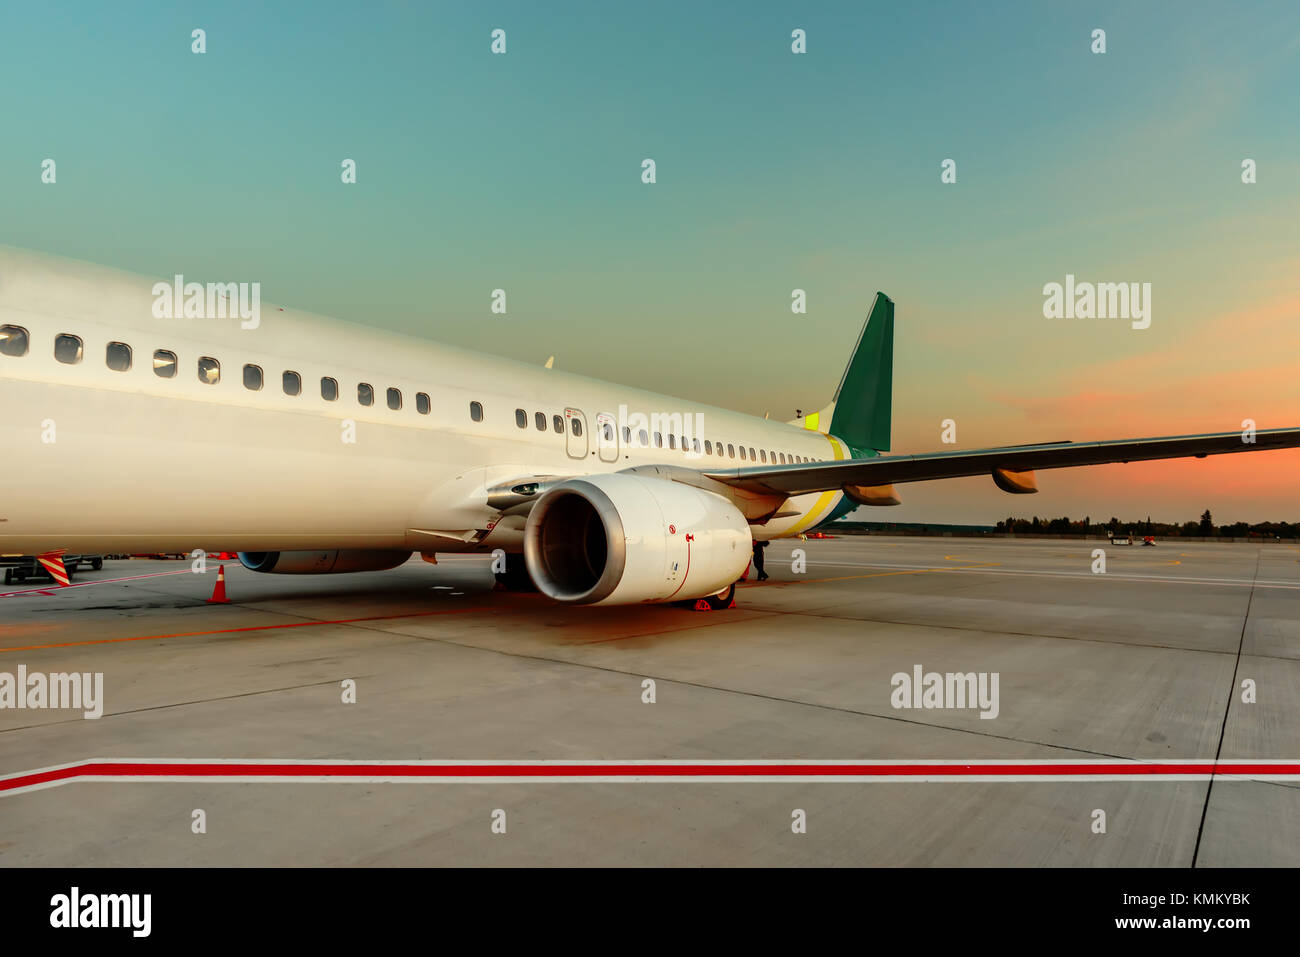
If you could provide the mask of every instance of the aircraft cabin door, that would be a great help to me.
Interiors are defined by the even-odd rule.
[[[570,458],[586,460],[588,453],[588,437],[586,433],[586,422],[584,414],[579,410],[567,407],[564,414],[567,427],[566,438],[566,451]]]
[[[619,453],[616,422],[613,416],[608,413],[597,413],[596,418],[596,430],[595,439],[600,460],[607,463],[617,462]]]

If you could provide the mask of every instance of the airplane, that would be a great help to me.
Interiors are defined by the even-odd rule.
[[[608,382],[280,307],[270,307],[253,328],[229,318],[155,318],[161,282],[101,267],[0,245],[0,449],[17,484],[0,504],[0,554],[233,552],[254,573],[322,574],[394,568],[418,552],[434,563],[440,553],[496,553],[498,581],[508,588],[535,589],[559,603],[603,605],[671,602],[726,609],[749,564],[753,540],[798,537],[862,506],[898,505],[897,484],[988,474],[1005,493],[1035,493],[1037,470],[1300,447],[1300,429],[1260,429],[1249,442],[1238,432],[1076,443],[1068,442],[890,456],[894,302],[878,292],[830,403],[791,422],[779,422]]]

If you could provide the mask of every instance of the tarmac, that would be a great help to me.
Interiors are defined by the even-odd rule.
[[[494,592],[487,559],[445,557],[435,566],[417,559],[389,572],[317,576],[260,575],[227,563],[228,604],[209,604],[218,562],[194,575],[185,561],[123,560],[74,576],[75,588],[9,585],[0,599],[0,672],[103,672],[103,717],[87,721],[77,709],[0,709],[0,777],[93,759],[401,762],[782,761],[975,762],[1295,761],[1300,750],[1300,547],[1161,541],[1155,548],[1080,541],[853,536],[826,540],[776,540],[766,551],[771,581],[741,585],[734,610],[699,613],[673,606],[565,607],[530,593]],[[988,779],[958,774],[948,779],[843,781],[796,778],[397,781],[378,780],[70,780],[55,786],[0,794],[0,866],[674,865],[697,866],[1300,866],[1300,780]],[[926,672],[998,675],[996,707],[898,707],[895,676]],[[1094,573],[1096,548],[1105,550],[1105,573]]]

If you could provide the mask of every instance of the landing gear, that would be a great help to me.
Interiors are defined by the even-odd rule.
[[[697,599],[676,602],[677,606],[699,611],[725,610],[734,607],[734,602],[736,583],[732,583],[729,587],[714,595],[707,596]]]
[[[704,597],[701,601],[706,602],[710,610],[724,610],[734,607],[734,602],[736,587],[736,583],[732,583],[728,588],[717,594]]]
[[[507,554],[505,557],[506,571],[494,573],[499,586],[508,591],[525,592],[538,591],[527,570],[523,554]]]

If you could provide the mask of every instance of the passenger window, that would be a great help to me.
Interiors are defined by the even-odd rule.
[[[730,442],[727,446],[728,454],[731,458],[736,458],[735,447]]]
[[[602,433],[603,441],[608,444],[614,442],[614,428],[608,423],[602,423]]]
[[[61,334],[56,337],[55,342],[54,355],[58,362],[66,364],[75,364],[81,361],[83,353],[83,347],[82,340],[77,336],[66,334]]]
[[[175,353],[165,350],[155,350],[153,357],[153,369],[155,374],[160,377],[169,378],[174,377],[177,370],[178,360]]]
[[[668,434],[668,449],[676,449],[676,437],[672,434]]]
[[[220,380],[220,365],[219,361],[211,357],[200,357],[197,366],[199,380],[205,384],[217,384]]]
[[[430,413],[431,407],[430,397],[426,394],[421,392],[416,395],[417,408],[417,412],[422,415],[426,415]]]
[[[471,419],[475,422],[479,422],[483,421],[483,408],[481,403],[477,401],[472,401],[470,404],[470,411]]]
[[[570,420],[571,430],[574,436],[579,437],[583,434],[582,422],[576,417]]]
[[[766,451],[760,449],[760,461],[766,465],[767,460],[767,456]]]
[[[403,406],[402,395],[400,389],[389,387],[386,392],[387,405],[390,410],[399,411]]]
[[[285,394],[291,396],[296,396],[301,394],[302,386],[300,375],[296,372],[292,371],[284,371],[282,377],[282,386]]]
[[[131,370],[132,364],[132,351],[130,346],[121,342],[114,341],[108,343],[106,351],[106,364],[110,370],[122,372]]]
[[[681,444],[680,446],[683,451],[689,450],[690,446],[687,436],[681,436]]]
[[[553,415],[553,429],[555,433],[560,434],[564,432],[563,418],[559,415]]]
[[[540,431],[545,432],[547,428],[547,423],[545,414],[539,411],[535,413],[535,425],[537,430]]]
[[[749,449],[750,461],[758,461],[757,456],[753,447],[750,447]]]
[[[373,405],[374,399],[374,391],[371,384],[362,382],[358,384],[357,391],[357,396],[359,404],[363,406],[369,406]]]
[[[740,460],[746,460],[746,448],[742,446],[740,448]]]
[[[263,385],[263,370],[259,366],[252,364],[246,364],[243,368],[243,384],[246,389],[257,391],[262,389]]]
[[[693,451],[698,455],[701,451],[701,444],[699,439],[696,438],[692,440]]]
[[[0,354],[15,357],[20,357],[27,354],[29,347],[29,334],[25,328],[15,325],[2,325],[0,329]]]
[[[713,450],[711,440],[705,440],[704,444],[704,448],[705,454],[709,455],[713,455]]]
[[[320,381],[321,395],[322,399],[329,401],[335,401],[338,396],[338,381],[331,377],[322,377]]]
[[[515,413],[517,426],[521,429],[527,429],[527,413],[522,408],[517,408]]]
[[[654,446],[657,448],[662,448],[663,444],[662,439],[662,434],[658,432],[654,432]]]
[[[631,445],[631,432],[630,427],[624,426],[623,429],[623,443],[626,447]]]
[[[638,432],[639,445],[643,448],[649,448],[649,437],[647,431],[643,429]]]

